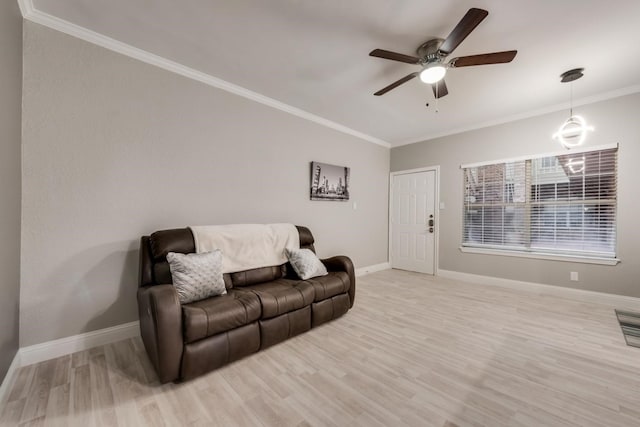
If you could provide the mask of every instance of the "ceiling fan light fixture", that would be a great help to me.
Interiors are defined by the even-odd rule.
[[[429,84],[433,84],[443,79],[446,73],[446,67],[439,63],[435,63],[427,66],[420,72],[420,79],[425,83]]]

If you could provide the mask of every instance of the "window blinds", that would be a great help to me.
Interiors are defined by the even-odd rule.
[[[536,252],[606,257],[616,257],[617,148],[605,149],[562,154],[550,156],[463,167],[464,179],[464,193],[463,246]]]

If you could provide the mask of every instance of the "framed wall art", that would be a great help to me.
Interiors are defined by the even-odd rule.
[[[311,175],[310,200],[349,201],[349,189],[350,167],[332,165],[318,162],[311,162]]]

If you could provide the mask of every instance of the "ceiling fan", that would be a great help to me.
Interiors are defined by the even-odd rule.
[[[418,76],[426,83],[431,85],[436,98],[440,98],[448,94],[448,90],[444,80],[447,69],[479,65],[485,65],[511,62],[517,54],[517,50],[506,51],[459,57],[452,59],[445,63],[445,58],[451,54],[458,46],[488,15],[488,11],[471,7],[446,39],[435,38],[424,43],[417,48],[417,57],[380,49],[376,49],[370,52],[370,56],[382,58],[422,66],[422,71],[413,72],[380,90],[373,95],[380,96]]]

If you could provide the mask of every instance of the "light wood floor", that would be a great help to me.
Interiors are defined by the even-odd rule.
[[[495,287],[468,284],[395,270],[376,273],[360,278],[355,308],[342,318],[185,384],[159,385],[139,339],[126,340],[20,369],[0,418],[3,425],[40,426],[182,426],[401,426],[617,426],[626,427],[640,425],[640,349],[625,346],[612,306]]]

